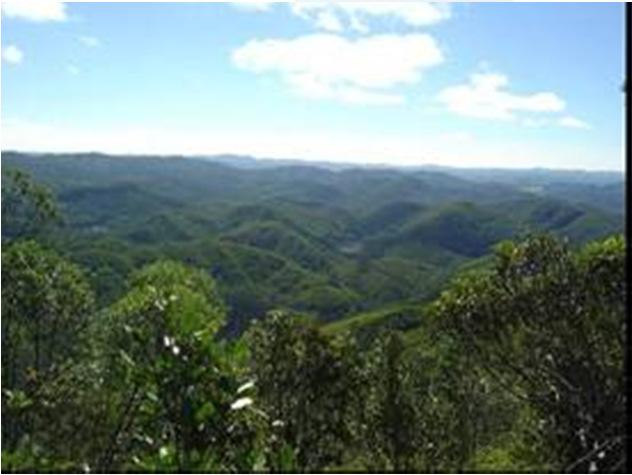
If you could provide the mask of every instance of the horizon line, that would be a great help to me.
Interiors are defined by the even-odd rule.
[[[484,170],[491,171],[495,170],[522,171],[526,172],[539,170],[569,172],[626,174],[626,169],[601,169],[571,168],[536,166],[512,166],[500,167],[496,165],[461,166],[455,165],[444,165],[434,162],[428,162],[417,164],[396,164],[342,161],[334,161],[330,159],[295,158],[281,157],[268,157],[228,152],[203,154],[153,153],[141,153],[137,152],[125,153],[112,153],[95,150],[77,151],[40,151],[32,150],[0,149],[0,154],[9,153],[36,155],[53,155],[62,156],[85,155],[99,155],[120,158],[174,158],[197,159],[218,159],[224,157],[230,157],[240,159],[247,159],[260,162],[288,162],[294,166],[298,162],[315,165],[327,165],[335,167],[358,168],[401,169],[434,168],[465,170]]]

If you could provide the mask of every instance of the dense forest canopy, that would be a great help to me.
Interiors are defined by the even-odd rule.
[[[618,175],[536,171],[526,172],[380,169],[244,163],[232,167],[228,158],[116,157],[97,155],[34,155],[3,152],[2,161],[2,471],[161,472],[314,472],[333,471],[442,472],[483,471],[626,472],[625,443],[626,248],[623,236],[623,180]]]
[[[435,297],[456,270],[485,259],[493,245],[503,239],[525,236],[534,231],[552,232],[576,245],[623,231],[623,176],[615,173],[596,173],[592,182],[587,172],[497,171],[434,169],[335,168],[290,162],[270,162],[234,157],[189,158],[183,157],[123,157],[94,154],[74,155],[2,153],[3,173],[13,168],[30,173],[35,181],[48,187],[57,199],[64,223],[43,233],[48,245],[84,268],[101,304],[110,304],[124,293],[126,280],[136,268],[167,257],[207,271],[216,281],[229,310],[229,334],[239,334],[248,326],[244,319],[280,309],[300,312],[329,321],[407,301],[426,302]],[[3,238],[20,232],[3,221]]]

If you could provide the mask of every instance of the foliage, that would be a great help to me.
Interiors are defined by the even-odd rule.
[[[276,445],[292,448],[295,466],[298,471],[319,471],[342,463],[346,448],[354,439],[358,423],[348,416],[357,408],[359,381],[357,369],[354,365],[354,348],[326,336],[309,320],[289,314],[274,312],[263,321],[254,323],[246,337],[251,349],[250,363],[264,410],[274,422]]]
[[[31,236],[37,232],[41,232],[44,225],[60,221],[60,215],[55,202],[49,189],[33,181],[28,174],[18,169],[11,169],[3,171],[2,202],[2,221],[3,235],[13,239]]]
[[[237,397],[242,375],[239,367],[243,352],[241,345],[215,341],[215,335],[223,323],[224,310],[213,281],[203,272],[187,268],[178,263],[160,262],[145,268],[131,278],[129,293],[111,307],[105,320],[108,328],[103,357],[107,370],[108,390],[116,404],[113,417],[120,422],[114,429],[111,440],[97,464],[98,470],[197,471],[249,471],[257,462],[255,449],[259,437],[257,428],[260,417],[256,412],[232,410],[231,406]],[[127,425],[133,425],[134,431],[124,430]]]
[[[33,241],[18,241],[4,247],[2,254],[2,410],[3,423],[2,428],[3,447],[10,467],[13,459],[35,464],[26,466],[35,469],[51,469],[55,466],[45,461],[47,456],[40,444],[49,435],[46,429],[50,423],[50,402],[45,394],[64,372],[69,361],[78,355],[80,344],[80,335],[87,326],[93,309],[94,297],[79,269]],[[31,452],[42,452],[35,460]]]
[[[625,346],[625,308],[626,288],[624,272],[625,247],[622,237],[615,237],[588,246],[575,255],[561,243],[547,236],[534,236],[519,244],[506,242],[498,245],[496,267],[492,272],[471,275],[457,281],[436,304],[435,311],[444,326],[493,378],[517,398],[525,400],[537,413],[537,431],[555,451],[559,470],[588,470],[595,467],[611,471],[621,470],[625,464],[624,427],[625,407],[623,367],[623,353]]]
[[[473,203],[444,203],[470,193],[443,174],[432,175],[442,186],[429,184],[424,173],[395,175],[387,172],[320,174],[292,168],[241,175],[226,167],[212,167],[226,187],[206,192],[208,164],[165,163],[161,180],[172,180],[167,170],[196,174],[181,178],[186,198],[227,199],[226,203],[190,209],[175,195],[166,196],[142,178],[148,164],[141,159],[128,169],[135,183],[116,183],[117,164],[97,159],[94,166],[105,174],[97,194],[85,167],[62,177],[55,162],[37,164],[75,200],[70,228],[45,234],[64,254],[43,247],[43,219],[30,221],[28,234],[40,242],[12,236],[2,244],[2,471],[11,472],[438,472],[625,471],[625,350],[626,248],[620,235],[580,247],[547,235],[532,235],[521,241],[497,243],[494,257],[485,254],[486,246],[519,230],[501,205],[489,210],[483,198]],[[595,215],[577,203],[571,206],[545,201],[516,208],[515,215],[534,216],[549,228],[582,226]],[[21,176],[24,203],[37,215],[37,185]],[[459,275],[433,303],[428,304],[451,272],[458,267]],[[248,206],[252,189],[260,190],[270,201]],[[431,206],[416,205],[419,185],[425,187]],[[371,202],[383,197],[387,204],[374,209]],[[89,268],[86,275],[68,257]],[[82,163],[57,157],[62,165]],[[96,299],[88,283],[97,284]],[[347,185],[357,196],[346,197]]]

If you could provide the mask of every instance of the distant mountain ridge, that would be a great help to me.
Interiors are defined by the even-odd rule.
[[[537,167],[527,168],[475,167],[464,167],[448,166],[430,163],[415,165],[396,165],[384,163],[340,162],[336,161],[265,157],[237,154],[193,155],[175,155],[171,154],[158,156],[141,154],[131,155],[113,155],[100,152],[75,153],[26,152],[6,150],[2,154],[14,155],[43,156],[81,156],[121,158],[169,158],[202,160],[214,162],[240,168],[276,168],[290,166],[296,166],[313,167],[334,170],[363,169],[388,170],[397,170],[410,172],[421,171],[436,171],[477,181],[493,181],[501,177],[513,177],[517,179],[527,176],[536,176],[552,178],[561,181],[578,181],[607,183],[624,180],[625,176],[623,171],[605,170],[563,169]]]

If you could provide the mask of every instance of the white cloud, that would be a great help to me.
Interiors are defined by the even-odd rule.
[[[80,74],[81,71],[80,70],[77,66],[71,64],[66,67],[66,71],[70,74],[75,76]]]
[[[351,29],[359,33],[365,34],[370,32],[370,28],[357,17],[353,15],[350,19],[349,25]]]
[[[590,130],[592,128],[589,124],[571,115],[567,115],[556,118],[540,118],[526,117],[520,122],[525,126],[533,128],[552,127],[557,126],[569,128]]]
[[[322,11],[316,16],[315,23],[316,26],[321,29],[332,32],[340,32],[344,30],[344,28],[341,22],[336,15],[329,11]]]
[[[591,129],[590,125],[583,121],[573,116],[564,116],[558,120],[557,124],[563,127],[583,129]]]
[[[502,74],[490,73],[476,73],[471,76],[468,84],[459,85],[446,88],[439,93],[438,100],[446,106],[448,110],[459,115],[480,118],[506,120],[516,119],[516,112],[544,113],[559,112],[564,110],[566,106],[564,101],[554,93],[548,92],[542,92],[525,95],[514,94],[504,90],[508,84],[508,78]]]
[[[101,41],[97,38],[92,36],[79,36],[78,38],[79,42],[80,42],[84,45],[91,48],[98,47],[101,45]]]
[[[450,17],[450,7],[446,3],[413,1],[348,1],[332,2],[310,1],[295,1],[290,3],[291,11],[300,17],[310,21],[318,28],[329,30],[326,26],[334,22],[342,26],[343,17],[351,29],[366,34],[369,30],[368,21],[376,19],[394,19],[408,26],[415,27],[425,26],[437,23]],[[323,14],[330,18],[330,22],[322,22]]]
[[[65,21],[67,17],[65,4],[61,1],[53,0],[4,0],[2,3],[2,14],[9,18],[17,18],[29,21],[37,22],[56,21]]]
[[[18,64],[22,62],[23,57],[23,53],[17,46],[13,45],[8,45],[2,48],[2,59],[7,62],[13,64]]]
[[[232,60],[237,67],[257,73],[277,73],[297,94],[310,98],[335,99],[343,102],[381,105],[402,103],[404,98],[390,91],[394,87],[418,82],[424,70],[439,64],[443,61],[443,55],[433,38],[426,34],[390,35],[379,35],[353,40],[330,34],[312,34],[288,40],[278,39],[252,40],[233,52]],[[380,58],[380,64],[376,65],[375,58]]]

